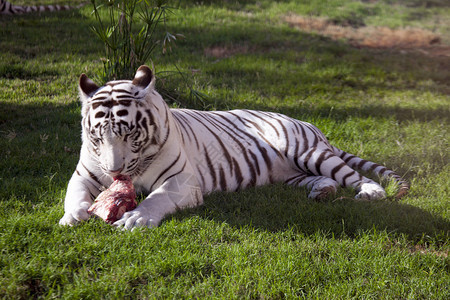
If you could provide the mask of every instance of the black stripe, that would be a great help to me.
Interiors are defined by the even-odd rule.
[[[135,120],[138,126],[140,120],[142,117],[142,113],[138,110],[135,117]]]
[[[277,118],[277,120],[282,128],[283,132],[285,136],[286,144],[285,148],[285,152],[284,153],[286,157],[288,154],[289,146],[289,142],[288,133],[286,128],[283,123],[279,120]]]
[[[183,133],[182,131],[186,132],[186,130],[182,124],[183,123],[177,122],[175,122],[175,124],[178,130],[178,136],[181,136],[182,142],[183,145],[187,144],[185,142],[185,136],[189,136],[188,135]],[[182,127],[181,129],[179,128]],[[190,140],[190,137],[189,138]]]
[[[162,176],[166,173],[177,163],[180,158],[181,154],[181,152],[180,152],[175,160],[165,169],[159,174],[157,178],[153,183],[150,189],[152,192],[153,190],[153,186],[160,180]]]
[[[301,126],[300,128],[302,133],[302,137],[303,147],[301,151],[298,156],[300,156],[306,152],[309,147],[308,146],[308,138],[304,126]]]
[[[309,130],[311,135],[312,135],[314,139],[310,147],[316,147],[319,141],[319,137],[321,133],[321,132],[317,130],[318,129],[311,124],[306,122],[303,122],[304,128]]]
[[[119,100],[115,103],[117,103],[124,106],[129,107],[131,105],[132,101],[133,100]],[[118,98],[120,97],[115,97]]]
[[[139,164],[134,167],[135,171],[136,174],[139,175],[146,171],[147,171],[148,167],[153,163],[154,159],[156,156],[157,155],[153,154],[146,157],[142,160],[138,161]]]
[[[358,169],[362,169],[365,164],[369,162],[367,161],[362,159],[359,163],[357,167]]]
[[[220,180],[221,191],[226,191],[227,186],[225,174],[223,169],[221,165],[219,172]]]
[[[298,122],[297,120],[292,120],[292,122],[294,125],[296,130],[296,134],[299,135],[300,135],[300,132],[299,127],[301,126]],[[294,131],[293,134],[295,135]]]
[[[279,150],[268,140],[267,139],[266,137],[259,132],[258,133],[259,137],[264,140],[264,141],[276,154],[278,156],[281,158],[283,158],[283,156]],[[259,148],[261,148],[260,146]]]
[[[108,100],[110,101],[105,101],[101,102],[101,105],[106,107],[109,108],[113,107],[115,105],[114,102],[116,101]]]
[[[329,151],[323,151],[319,156],[316,161],[315,164],[315,168],[318,174],[322,175],[322,173],[320,169],[322,163],[329,158],[330,158],[330,156],[326,157],[326,155],[330,153]]]
[[[130,95],[132,95],[132,92],[128,91],[130,90],[120,89],[112,89],[112,92],[120,93],[124,93]]]
[[[249,123],[255,128],[259,131],[264,134],[264,130],[263,128],[259,126],[259,124],[253,121],[243,117],[240,119],[244,120],[244,121]],[[248,125],[244,123],[242,123],[246,126],[250,128],[252,127]],[[232,113],[231,113],[231,114],[235,115]]]
[[[81,164],[87,172],[90,177],[99,185],[101,186],[102,185],[96,175],[91,172],[82,162]]]
[[[93,104],[92,102],[92,107],[94,110],[100,106],[100,104],[101,106],[103,102],[94,102]]]
[[[261,172],[260,173],[260,169],[258,159],[256,155],[250,150],[252,149],[248,149],[248,151],[253,160],[255,167],[256,167],[256,171],[258,175],[259,176]],[[267,152],[265,152],[265,157],[268,157],[267,156]],[[263,149],[265,150],[264,147]],[[267,158],[265,158],[263,158],[265,159]],[[267,163],[266,164],[267,166]]]
[[[127,170],[131,171],[132,170],[136,167],[139,161],[137,160],[139,159],[133,159],[131,160],[130,160],[129,164],[128,162]]]
[[[308,168],[307,164],[309,160],[315,151],[317,150],[316,147],[312,147],[309,151],[304,159],[304,164],[306,168],[306,171],[309,172],[310,172],[309,168]]]
[[[116,112],[116,115],[120,117],[128,115],[128,110],[120,110]]]
[[[166,182],[171,178],[183,172],[186,166],[187,162],[186,161],[180,171],[177,172],[167,177],[164,181],[165,182]]]
[[[260,119],[264,122],[266,123],[273,128],[277,135],[277,137],[280,137],[280,135],[278,131],[274,125],[270,122],[268,121],[264,118],[258,115],[257,113],[261,113],[263,112],[258,112],[247,110],[243,110],[246,112]],[[270,116],[268,117],[272,118],[274,117]]]
[[[343,162],[333,168],[331,172],[331,175],[330,175],[332,179],[336,181],[336,176],[335,178],[336,173],[340,170],[345,166],[347,165]]]
[[[308,177],[307,176],[306,174],[303,174],[297,177],[299,178],[292,183],[292,184],[297,185],[298,185],[304,180]]]
[[[256,144],[257,147],[263,157],[264,161],[266,164],[267,170],[270,171],[272,170],[272,162],[269,156],[268,157],[267,149],[263,147],[262,147],[258,144]]]
[[[198,118],[196,116],[192,116],[191,114],[191,117],[195,119],[201,124],[215,137],[222,149],[225,157],[227,161],[230,166],[230,173],[234,172],[233,171],[232,163],[230,154],[225,146],[222,141],[217,134],[213,131],[207,126]],[[205,121],[206,121],[214,126],[213,122],[205,117],[204,115],[198,115],[202,117],[203,117]],[[242,145],[241,148],[244,152],[245,150]],[[219,128],[218,130],[221,131],[223,131]],[[217,124],[216,127],[217,129]]]
[[[165,136],[162,141],[162,142],[159,143],[159,147],[157,152],[159,152],[164,146],[167,141],[171,130],[170,127],[167,126],[167,132]],[[168,109],[166,109],[165,121],[165,125],[169,124],[168,123]],[[145,145],[148,141],[148,133],[147,128],[145,128],[145,132],[147,135],[146,139],[145,140],[146,142],[142,145]],[[145,151],[153,144],[148,144],[145,148],[140,151],[146,152]],[[154,135],[153,138],[155,137]]]
[[[375,163],[371,162],[369,163],[373,164],[368,168],[372,171],[378,167],[381,166]]]
[[[298,162],[299,154],[298,156],[299,145],[300,143],[299,138],[297,138],[295,139],[296,143],[294,152],[294,156],[293,159],[296,166],[300,171],[301,169],[301,168]]]
[[[87,129],[90,129],[91,127],[91,122],[90,118],[91,120],[90,114],[88,114],[86,120],[87,125]]]
[[[219,126],[224,124],[216,123],[218,119],[214,117],[215,113],[216,112],[211,112],[193,111],[200,117],[207,121],[219,132],[228,132],[226,131],[230,128],[221,126]]]
[[[211,160],[207,151],[206,147],[203,144],[205,159],[208,167],[210,171],[211,172],[209,172],[212,178],[213,184],[213,188],[216,188],[217,182],[217,180],[214,167],[213,166]]]
[[[198,150],[199,148],[200,150],[200,146],[195,133],[194,132],[189,121],[185,116],[180,113],[174,113],[173,115],[178,122],[178,124],[182,125],[182,126],[185,130],[186,135],[188,136],[189,140],[192,140],[191,135],[194,139]],[[190,134],[189,133],[185,128],[189,128],[189,129],[192,133],[192,135]]]
[[[147,110],[144,111],[147,113],[147,114],[149,118],[149,120],[148,124],[151,126],[155,125],[156,124],[154,120],[154,117],[152,113],[148,108]]]
[[[100,102],[106,100],[110,98],[110,96],[106,96],[100,97],[97,95],[95,95],[95,97],[91,99],[91,103],[96,102],[94,103]]]
[[[204,189],[205,185],[205,181],[204,177],[202,173],[202,171],[198,170],[198,165],[197,168],[198,172],[197,172],[200,176],[200,178],[202,182],[202,186]]]
[[[169,135],[171,131],[171,128],[169,127],[165,127],[167,128],[167,132],[161,143],[159,145],[159,150],[163,148],[163,147],[166,143],[168,139]],[[166,119],[167,117],[167,110],[166,112]],[[167,122],[167,119],[166,120]]]
[[[288,178],[288,179],[285,180],[286,185],[287,184],[291,184],[289,182],[294,180],[298,178],[299,176],[303,176],[301,175],[297,174],[293,176]]]
[[[323,133],[315,126],[309,123],[306,122],[304,123],[306,127],[312,131],[315,137],[319,138],[319,136],[321,141],[327,141],[323,139]]]
[[[236,124],[235,124],[226,117],[220,114],[215,113],[214,114],[231,124],[235,129],[236,131],[233,131],[232,129],[228,127],[217,119],[214,119],[217,123],[224,127],[225,127],[231,131],[231,133],[227,131],[226,133],[230,136],[236,144],[240,146],[241,150],[241,154],[242,153],[247,164],[251,175],[252,180],[256,180],[256,175],[255,166],[251,163],[246,151],[245,147],[243,145],[235,136],[241,136],[235,132],[238,131],[243,134],[244,134],[248,137],[253,140],[256,146],[260,147],[258,142],[254,136],[250,135],[246,132],[237,127]],[[231,114],[233,113],[227,112]],[[241,139],[243,139],[242,136]]]
[[[111,95],[112,91],[102,90],[100,91],[99,91],[95,93],[95,98],[93,99],[96,99],[98,95],[107,94],[107,95]]]
[[[352,159],[356,157],[357,156],[352,155],[347,153],[347,155],[349,155],[345,160],[344,158],[344,162],[347,163]]]
[[[95,114],[95,118],[101,118],[105,116],[105,113],[102,111],[100,111]]]
[[[362,175],[358,173],[357,172],[358,176],[358,179],[354,180],[354,181],[349,183],[349,185],[352,185],[357,182],[361,182],[363,179]]]
[[[118,101],[122,101],[126,103],[128,104],[123,104],[128,106],[131,102],[132,100],[136,100],[135,99],[133,96],[129,95],[117,95],[113,98],[118,99],[126,99],[124,100],[120,100]]]
[[[353,171],[347,174],[341,178],[342,182],[342,184],[345,188],[347,185],[346,180],[348,180],[346,179],[352,176],[357,172],[353,170]]]
[[[238,190],[240,188],[243,181],[244,180],[238,163],[234,157],[233,158],[233,162],[235,173],[236,182],[238,183],[238,186],[236,190]]]
[[[272,164],[270,159],[267,154],[267,150],[263,147],[260,144],[256,137],[246,132],[241,129],[233,122],[224,116],[219,114],[215,114],[225,120],[235,128],[235,130],[245,135],[253,141],[255,145],[261,153],[263,157],[269,171],[271,170]],[[250,163],[246,152],[244,148],[242,148],[243,153],[246,161],[249,166],[250,171],[252,176],[256,181],[256,174],[254,168],[256,166],[254,166]],[[233,113],[231,112],[227,112],[230,114],[234,116],[240,121],[242,122],[241,118]],[[235,137],[230,134],[230,135],[233,139],[237,139]],[[276,149],[272,148],[274,151],[279,153]],[[257,133],[261,136],[260,132]]]

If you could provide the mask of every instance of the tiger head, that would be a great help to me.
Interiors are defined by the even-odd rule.
[[[137,71],[133,80],[125,80],[111,81],[100,87],[91,80],[83,73],[80,77],[79,83],[80,97],[82,104],[82,118],[83,142],[86,146],[90,157],[106,175],[114,178],[121,174],[133,177],[138,175],[145,170],[147,165],[151,162],[154,155],[158,152],[158,148],[164,135],[164,128],[167,123],[167,112],[164,120],[165,101],[154,89],[155,79],[150,68],[142,65]]]

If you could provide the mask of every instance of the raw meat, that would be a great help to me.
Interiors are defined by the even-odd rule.
[[[88,209],[88,213],[99,217],[106,222],[111,224],[121,218],[126,211],[132,210],[137,207],[136,197],[136,193],[130,176],[120,175],[114,179],[114,181],[108,189],[100,193],[92,206]]]

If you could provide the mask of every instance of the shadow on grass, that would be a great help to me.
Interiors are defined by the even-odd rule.
[[[77,10],[71,10],[51,13],[31,14],[12,16],[1,16],[0,21],[1,32],[0,39],[0,48],[3,53],[10,53],[15,56],[18,56],[21,60],[36,59],[40,57],[51,57],[54,61],[63,60],[67,60],[67,57],[76,54],[83,56],[88,56],[102,51],[102,45],[96,39],[90,28],[93,24],[91,20],[87,19]]]
[[[2,103],[0,111],[0,147],[1,151],[0,158],[0,199],[8,199],[13,196],[23,201],[21,209],[32,211],[33,205],[43,201],[41,196],[46,194],[49,188],[65,190],[69,179],[75,168],[78,159],[81,142],[81,131],[79,105],[76,101],[65,104],[50,103],[34,104],[20,104]],[[48,199],[51,205],[55,199]]]
[[[344,87],[365,92],[370,88],[385,90],[417,89],[414,85],[418,81],[431,79],[442,84],[429,87],[420,87],[420,89],[446,94],[450,93],[447,84],[450,80],[449,63],[447,57],[429,57],[425,55],[415,54],[402,55],[394,51],[376,51],[354,48],[343,42],[337,42],[319,35],[303,33],[287,27],[275,26],[258,21],[250,23],[244,16],[236,17],[236,25],[232,22],[216,26],[200,25],[202,26],[169,25],[168,31],[183,33],[187,40],[180,41],[174,55],[184,63],[203,64],[211,65],[217,63],[217,58],[205,56],[205,49],[212,46],[237,46],[245,44],[248,51],[242,54],[246,56],[265,59],[277,63],[294,66],[305,64],[311,66],[300,74],[297,70],[293,73],[282,68],[278,71],[264,71],[263,65],[259,68],[254,66],[250,70],[224,64],[223,68],[217,67],[211,68],[205,67],[205,73],[220,79],[218,84],[233,85],[232,78],[240,77],[240,84],[258,90],[262,96],[273,93],[275,86],[285,82],[293,86],[301,86],[300,91],[316,92],[308,87],[320,85],[322,89],[338,94]],[[22,59],[34,59],[51,54],[57,60],[66,60],[66,55],[71,54],[98,59],[103,55],[102,45],[90,29],[95,21],[85,18],[78,10],[53,14],[31,15],[0,18],[0,24],[3,28],[0,46],[1,51]],[[6,63],[0,75],[7,78],[29,78],[39,74],[19,68],[20,60]],[[384,77],[382,82],[364,82],[358,79],[374,69],[383,69],[384,74],[373,75]],[[314,75],[310,67],[320,71],[332,67],[345,69],[350,66],[350,73]],[[392,73],[399,74],[405,73],[406,82],[392,84]],[[158,60],[167,63],[167,57],[156,53],[153,60],[158,68]],[[281,85],[276,95],[283,98],[283,90],[293,91]],[[51,72],[47,75],[57,75],[52,71],[43,69],[42,73]],[[235,5],[223,4],[232,10]],[[233,55],[225,60],[234,60]],[[256,72],[262,75],[255,78]],[[306,95],[299,93],[299,98]]]
[[[379,88],[387,90],[422,89],[449,95],[450,91],[447,85],[450,77],[448,56],[428,56],[420,52],[409,52],[404,54],[396,49],[375,50],[353,47],[344,41],[335,41],[329,38],[315,34],[309,34],[292,29],[247,21],[245,17],[241,17],[242,24],[227,24],[223,26],[210,26],[174,27],[169,29],[175,32],[183,32],[187,38],[180,46],[189,50],[195,63],[195,57],[207,57],[211,47],[223,49],[219,53],[230,53],[230,55],[209,56],[202,64],[222,64],[225,68],[215,67],[206,71],[220,78],[226,83],[228,79],[238,76],[242,77],[240,82],[251,87],[260,81],[265,80],[273,85],[285,82],[294,82],[298,85],[307,84],[326,83],[333,87],[346,87],[364,91],[370,88]],[[237,55],[258,58],[267,58],[262,63],[280,64],[281,69],[264,73],[264,65],[249,69],[242,66],[241,62],[234,65],[226,61],[233,61]],[[315,76],[316,71],[327,70],[331,68],[342,68],[343,74],[326,73]],[[422,86],[417,86],[417,82],[431,80],[439,84],[432,87]],[[296,72],[295,68],[302,65],[307,65],[303,73]],[[364,83],[362,79],[367,75],[375,80]],[[346,74],[345,70],[351,69],[350,73]],[[261,84],[262,93],[266,89]],[[255,76],[257,72],[261,76]]]
[[[40,79],[53,78],[61,74],[55,70],[50,70],[36,71],[30,70],[20,65],[12,64],[0,64],[0,78],[13,79],[21,79],[26,80],[39,78]]]
[[[181,220],[195,215],[219,222],[225,222],[237,228],[250,226],[264,231],[275,232],[290,230],[307,235],[313,235],[320,231],[328,236],[353,238],[364,232],[373,230],[384,231],[397,236],[402,235],[412,242],[435,242],[441,245],[448,242],[450,227],[450,222],[440,217],[416,207],[399,202],[389,200],[371,201],[353,201],[351,191],[346,198],[319,202],[307,199],[306,189],[279,185],[253,188],[235,193],[216,193],[206,197],[204,206],[180,212],[172,217]]]

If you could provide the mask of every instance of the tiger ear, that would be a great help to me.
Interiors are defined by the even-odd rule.
[[[79,88],[82,99],[83,100],[92,97],[99,88],[99,86],[90,79],[84,73],[80,75],[79,84]]]
[[[132,84],[141,88],[146,88],[150,85],[153,86],[154,80],[153,72],[152,71],[148,66],[144,65],[143,65],[138,68],[138,69],[132,82]]]
[[[82,116],[86,116],[87,113],[89,108],[88,104],[88,99],[92,97],[99,88],[100,87],[96,84],[84,74],[81,74],[79,81],[79,86],[80,98],[82,105]]]

